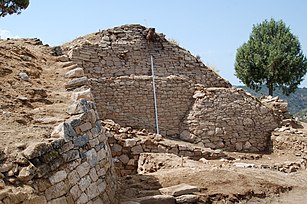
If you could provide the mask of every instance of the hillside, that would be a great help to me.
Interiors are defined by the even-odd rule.
[[[307,106],[307,88],[303,87],[305,88],[298,88],[296,92],[291,94],[292,95],[287,96],[283,94],[281,89],[276,89],[274,93],[274,95],[279,97],[284,100],[288,101],[289,111],[292,115],[296,115],[300,113],[299,112],[303,111]],[[259,92],[255,92],[255,91],[245,86],[236,86],[237,88],[241,88],[245,90],[253,95],[258,97],[263,95],[267,95],[268,94],[268,90],[267,87],[263,86],[263,87]]]

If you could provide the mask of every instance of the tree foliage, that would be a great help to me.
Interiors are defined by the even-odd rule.
[[[3,17],[9,14],[10,15],[15,13],[20,14],[22,10],[27,8],[29,4],[29,0],[0,0],[0,17]]]
[[[296,90],[298,86],[301,82],[307,70],[307,60],[302,51],[298,38],[292,34],[289,27],[287,27],[283,21],[276,21],[272,18],[270,21],[266,20],[260,24],[254,25],[249,40],[237,49],[235,68],[236,76],[247,86],[257,91],[260,89],[262,84],[266,84],[269,90],[269,95],[273,95],[274,87],[280,87],[284,94],[288,95]]]

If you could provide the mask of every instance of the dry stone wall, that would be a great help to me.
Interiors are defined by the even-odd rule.
[[[271,109],[268,108],[255,98],[242,90],[236,89],[214,88],[200,88],[194,93],[195,102],[191,110],[183,123],[182,130],[180,137],[183,140],[199,144],[199,145],[211,148],[219,148],[234,151],[241,151],[256,152],[268,150],[270,146],[270,139],[271,133],[278,125]]]
[[[196,83],[200,83],[207,87],[232,87],[229,83],[222,78],[187,51],[174,44],[167,41],[162,34],[155,34],[155,40],[150,42],[146,40],[146,28],[139,25],[126,25],[96,33],[92,36],[83,38],[82,42],[76,41],[74,45],[68,53],[73,62],[84,68],[85,75],[89,78],[106,78],[135,75],[151,75],[151,55],[154,59],[155,76],[166,77],[170,75],[184,76]]]
[[[93,95],[97,103],[97,105],[101,118],[108,118],[116,120],[121,126],[128,126],[136,128],[145,128],[155,133],[155,122],[154,101],[152,89],[152,81],[151,77],[145,76],[136,76],[134,77],[119,77],[114,80],[103,78],[96,80],[90,80]],[[194,87],[191,86],[191,82],[188,79],[172,76],[164,78],[160,77],[156,78],[156,87],[159,124],[159,128],[162,135],[168,135],[173,136],[179,134],[181,123],[192,104],[193,100]]]
[[[37,142],[30,145],[19,155],[20,157],[12,163],[2,165],[0,171],[8,184],[19,185],[24,185],[31,190],[18,192],[18,190],[9,188],[0,192],[1,203],[48,203],[52,204],[57,203],[86,203],[90,202],[97,203],[116,203],[115,195],[116,187],[116,176],[114,172],[110,148],[108,144],[104,129],[99,121],[94,103],[82,99],[77,103],[72,105],[70,111],[73,116],[57,126],[52,134],[52,138],[45,142]]]

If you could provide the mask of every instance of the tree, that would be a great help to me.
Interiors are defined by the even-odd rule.
[[[237,49],[235,68],[236,76],[246,85],[256,91],[260,90],[262,84],[266,84],[269,90],[269,95],[273,95],[274,87],[280,87],[284,94],[288,95],[296,90],[298,86],[301,82],[307,70],[307,60],[302,51],[298,38],[291,33],[290,28],[286,26],[282,20],[276,22],[273,18],[270,21],[266,20],[258,25],[254,25],[249,40]]]
[[[8,14],[10,15],[15,13],[20,14],[22,10],[27,8],[29,4],[29,0],[0,0],[0,17],[3,17],[7,15]]]

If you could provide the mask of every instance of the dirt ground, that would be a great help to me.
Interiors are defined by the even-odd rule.
[[[0,150],[5,152],[5,154],[13,154],[15,150],[27,148],[28,143],[35,141],[39,141],[43,139],[49,138],[55,123],[58,123],[66,117],[65,113],[67,100],[67,94],[64,94],[64,71],[61,64],[56,61],[56,57],[52,55],[52,48],[43,44],[37,39],[12,39],[10,40],[0,40],[0,122]]]

